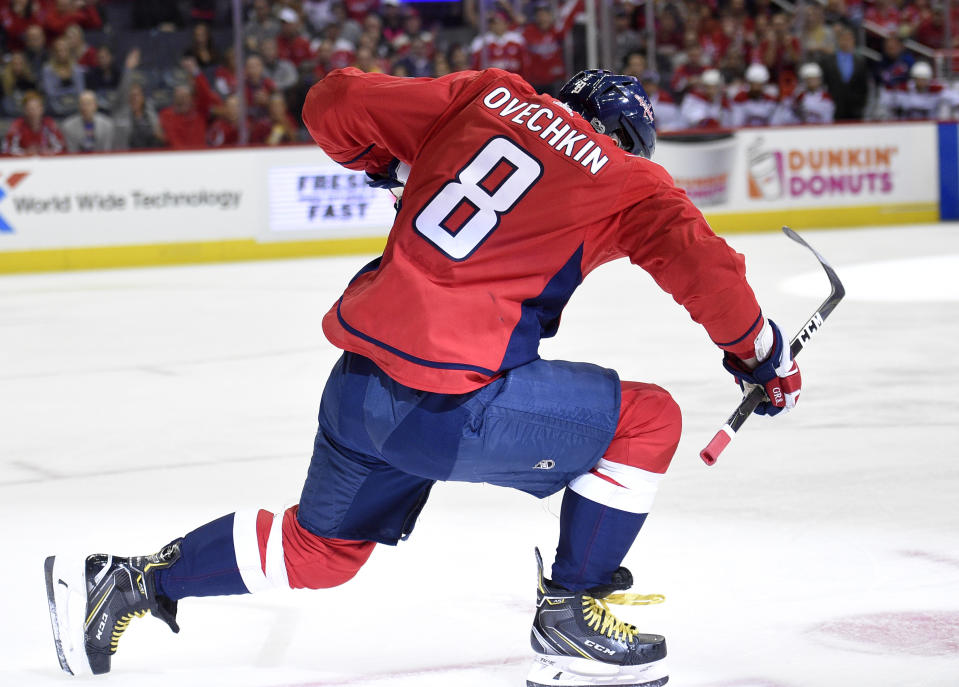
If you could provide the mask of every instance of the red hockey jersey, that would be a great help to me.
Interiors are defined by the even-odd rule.
[[[563,308],[585,275],[601,264],[625,256],[642,267],[704,326],[714,341],[744,358],[754,354],[750,336],[762,323],[759,307],[744,275],[744,259],[713,234],[701,214],[659,165],[624,152],[558,101],[536,93],[518,76],[499,70],[455,73],[438,79],[403,79],[351,69],[335,71],[310,89],[302,115],[315,141],[335,160],[352,169],[381,174],[394,157],[412,167],[384,254],[359,273],[324,318],[324,332],[336,346],[371,358],[394,379],[410,387],[439,393],[462,393],[479,388],[504,371],[536,359],[540,339],[555,334]]]

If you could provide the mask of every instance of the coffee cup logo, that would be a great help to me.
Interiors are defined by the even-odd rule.
[[[748,191],[750,199],[775,200],[781,198],[783,194],[783,173],[782,156],[780,152],[764,150],[762,138],[758,138],[754,143],[747,148]]]

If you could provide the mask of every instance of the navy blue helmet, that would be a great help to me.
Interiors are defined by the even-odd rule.
[[[649,98],[639,81],[633,77],[614,74],[607,70],[584,70],[572,77],[560,90],[559,99],[585,118],[597,132],[608,135],[617,140],[621,148],[633,154],[648,158],[652,158],[656,139],[654,113]]]

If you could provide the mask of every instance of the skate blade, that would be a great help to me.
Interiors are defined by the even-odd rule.
[[[60,666],[69,675],[93,675],[85,649],[84,629],[86,609],[86,596],[85,561],[71,565],[55,555],[45,559],[44,569],[49,610],[54,641]]]
[[[527,687],[660,687],[668,682],[668,675],[664,659],[650,663],[633,666],[621,666],[593,660],[571,657],[537,654],[527,677]]]

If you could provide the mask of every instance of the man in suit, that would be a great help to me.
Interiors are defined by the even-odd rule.
[[[114,137],[115,127],[113,121],[108,117],[97,112],[97,104],[95,92],[86,89],[80,95],[78,100],[79,112],[63,121],[61,128],[67,143],[68,152],[93,152],[108,151],[114,149]]]
[[[856,42],[854,33],[849,27],[839,29],[837,52],[823,60],[822,67],[827,88],[835,103],[835,121],[862,120],[868,92],[868,73],[864,58],[856,53]]]

